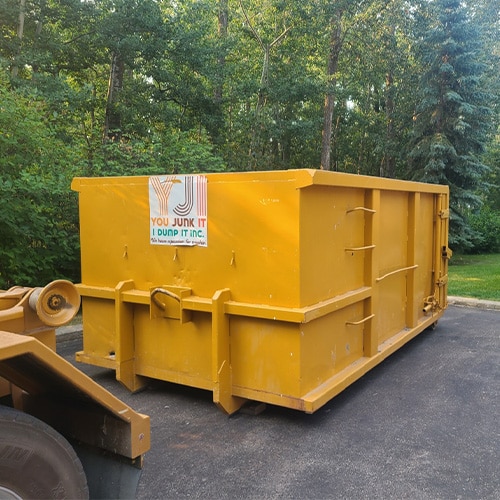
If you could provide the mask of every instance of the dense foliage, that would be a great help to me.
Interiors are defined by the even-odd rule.
[[[472,214],[469,219],[469,222],[474,235],[473,245],[470,251],[473,253],[496,253],[500,252],[500,211],[496,211],[484,205],[479,211]]]
[[[466,6],[458,0],[436,0],[432,5],[432,20],[422,38],[421,47],[424,72],[420,80],[419,91],[419,101],[416,109],[414,135],[414,146],[410,154],[409,171],[413,179],[450,185],[451,198],[451,243],[463,248],[471,247],[474,233],[467,221],[467,214],[481,207],[481,194],[486,188],[486,175],[490,170],[483,160],[491,121],[489,117],[493,111],[490,105],[494,95],[487,92],[480,79],[486,73],[487,65],[481,58],[484,42],[481,38],[478,27],[467,16]]]
[[[499,185],[499,6],[496,0],[461,1],[455,0],[316,0],[301,3],[294,0],[92,0],[0,0],[0,242],[0,288],[16,284],[41,284],[55,277],[79,278],[77,195],[69,190],[74,175],[92,176],[298,168],[308,167],[449,184],[452,195],[451,243],[454,249],[473,251],[483,248],[490,236],[483,230],[500,211]]]

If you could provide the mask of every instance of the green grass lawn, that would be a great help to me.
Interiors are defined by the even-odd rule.
[[[500,254],[468,255],[459,255],[455,254],[450,261],[449,272],[448,294],[452,296],[470,297],[474,298],[500,301]]]

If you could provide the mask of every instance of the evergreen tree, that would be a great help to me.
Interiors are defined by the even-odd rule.
[[[414,117],[414,142],[410,157],[410,177],[415,180],[450,185],[450,244],[457,249],[467,249],[473,242],[473,233],[467,221],[467,213],[481,205],[479,193],[485,188],[483,180],[488,169],[482,160],[491,127],[492,113],[489,103],[490,97],[484,87],[482,78],[487,67],[481,62],[482,48],[482,39],[479,27],[467,10],[467,4],[458,0],[436,0],[430,3],[429,29],[422,36],[421,55],[425,68],[419,87],[419,100]]]

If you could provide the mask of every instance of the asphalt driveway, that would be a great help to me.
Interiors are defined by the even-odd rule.
[[[84,365],[76,365],[139,412],[151,415],[152,447],[146,456],[145,465],[137,492],[137,499],[199,498],[204,499],[337,499],[500,499],[500,427],[499,423],[500,311],[450,306],[436,329],[424,332],[313,415],[271,406],[258,416],[239,414],[228,418],[211,403],[211,393],[155,381],[143,392],[131,395],[114,378],[114,372]],[[59,352],[72,361],[74,351],[81,348],[81,339],[77,334],[60,339]]]

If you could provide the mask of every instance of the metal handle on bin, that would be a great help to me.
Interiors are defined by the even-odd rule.
[[[346,322],[346,325],[359,325],[371,319],[375,316],[375,314],[371,314],[371,315],[364,318],[363,319],[356,322],[349,322],[351,321]]]
[[[376,210],[361,206],[358,206],[347,210],[346,213],[350,213],[356,211],[363,211],[374,214],[375,212],[376,214]]]
[[[387,277],[404,271],[416,269],[418,267],[418,264],[398,269],[394,271],[388,273],[380,277],[376,278],[375,282],[379,282]]]
[[[360,251],[367,250],[375,248],[375,245],[366,245],[368,246],[356,247],[351,247],[343,249],[346,251],[350,251],[354,252],[355,251]]]
[[[180,302],[181,300],[180,296],[163,288],[156,288],[151,291],[151,300],[154,302],[156,306],[163,310],[167,309],[166,308],[165,304],[159,301],[156,297],[157,294],[162,294],[172,298],[177,301]]]

